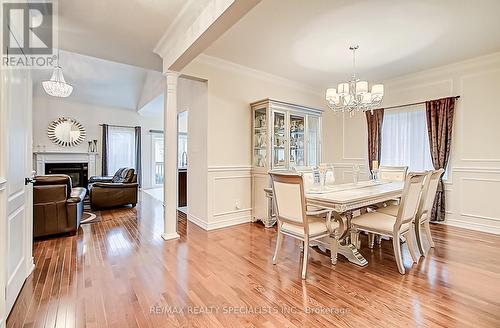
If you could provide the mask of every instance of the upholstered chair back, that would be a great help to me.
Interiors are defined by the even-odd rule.
[[[318,173],[319,175],[317,168],[310,167],[306,166],[297,166],[292,168],[293,173],[294,172],[301,173],[303,178],[304,190],[306,191],[309,189],[313,188],[315,184],[318,179]]]
[[[379,171],[379,179],[385,181],[398,181],[402,182],[406,180],[405,179],[407,174],[408,167],[406,166],[380,166]]]
[[[423,188],[423,184],[426,177],[429,173],[426,172],[422,173],[409,173],[406,178],[403,193],[400,204],[395,225],[395,229],[399,229],[401,225],[411,222],[416,216],[418,210]]]
[[[304,188],[306,190],[311,189],[314,185],[314,174],[312,171],[308,171],[306,172],[300,172],[302,173]]]
[[[307,218],[305,214],[306,211],[303,180],[302,173],[292,173],[270,172],[274,197],[276,214],[279,221],[286,222],[302,226],[307,230]]]
[[[428,217],[429,213],[431,213],[434,201],[439,183],[441,177],[444,172],[444,169],[437,170],[431,171],[427,178],[429,180],[428,185],[426,189],[424,189],[422,205],[420,216],[425,215]]]

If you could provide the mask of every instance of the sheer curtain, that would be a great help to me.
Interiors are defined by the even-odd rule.
[[[426,118],[425,105],[414,106],[385,111],[382,127],[381,146],[381,165],[394,166],[408,166],[410,171],[419,171],[432,170],[433,166],[430,152]]]
[[[112,176],[119,168],[126,167],[131,167],[136,169],[136,133],[134,128],[119,127],[109,126],[108,131],[107,164],[107,172]]]

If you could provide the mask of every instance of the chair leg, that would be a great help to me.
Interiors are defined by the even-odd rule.
[[[415,223],[414,226],[416,238],[417,245],[419,252],[421,256],[425,256],[426,255],[425,252],[422,237],[422,224],[418,223]]]
[[[412,225],[411,225],[408,231],[405,235],[406,235],[408,249],[414,263],[418,263],[418,259],[416,255],[414,244],[414,236],[413,232]]]
[[[306,279],[307,269],[308,260],[309,246],[309,240],[307,236],[306,235],[304,242],[303,262],[302,271],[302,279]]]
[[[275,250],[274,255],[272,261],[274,266],[277,262],[277,256],[279,252],[281,245],[282,241],[282,237],[283,235],[280,230],[278,227],[278,233],[277,237]]]
[[[380,247],[382,242],[382,236],[380,235],[375,235],[375,240],[376,244]]]
[[[334,237],[331,237],[331,251],[330,249],[331,255],[331,262],[334,266],[337,262],[337,256],[339,243],[338,236],[335,235]]]
[[[435,246],[434,241],[433,241],[430,228],[430,225],[429,221],[426,221],[424,224],[427,238],[430,246],[432,248],[436,247]]]
[[[401,251],[400,239],[400,235],[398,234],[394,236],[393,236],[392,240],[393,242],[394,254],[398,269],[399,273],[401,274],[405,274],[405,269],[403,263]]]
[[[373,249],[374,245],[375,234],[371,233],[368,233],[368,247],[371,249]]]

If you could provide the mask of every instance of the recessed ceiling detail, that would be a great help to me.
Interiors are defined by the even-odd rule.
[[[369,2],[349,2],[344,6],[325,12],[312,21],[306,22],[300,28],[293,45],[292,58],[297,65],[314,70],[327,73],[349,73],[352,63],[344,50],[351,44],[359,44],[363,46],[363,51],[358,53],[358,67],[361,71],[374,68],[404,59],[430,46],[441,36],[445,33],[450,23],[450,18],[448,13],[440,8],[435,9],[430,5],[423,2],[415,2],[402,1],[390,4],[394,1],[373,1]],[[407,13],[412,13],[411,18],[407,17]]]
[[[500,51],[500,21],[497,16],[500,11],[500,1],[496,0],[414,0],[379,0],[375,1],[357,0],[264,0],[206,50],[205,54],[323,89],[333,85],[350,73],[351,62],[344,50],[352,44],[360,44],[363,50],[358,57],[358,72],[366,79],[380,81],[463,60]]]

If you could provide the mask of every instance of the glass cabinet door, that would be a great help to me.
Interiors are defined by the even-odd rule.
[[[267,125],[266,108],[254,110],[254,125],[253,142],[254,146],[253,155],[254,167],[265,167],[266,165],[267,134]]]
[[[305,117],[297,115],[290,115],[290,134],[289,138],[290,142],[290,157],[289,159],[290,163],[290,167],[301,166],[306,166],[305,157],[305,133]]]
[[[319,146],[320,136],[319,117],[312,116],[308,116],[308,127],[307,131],[308,141],[308,166],[318,166],[320,161],[319,158]]]
[[[273,119],[273,150],[272,148],[273,156],[273,168],[286,168],[286,133],[286,118],[285,113],[274,112]]]

